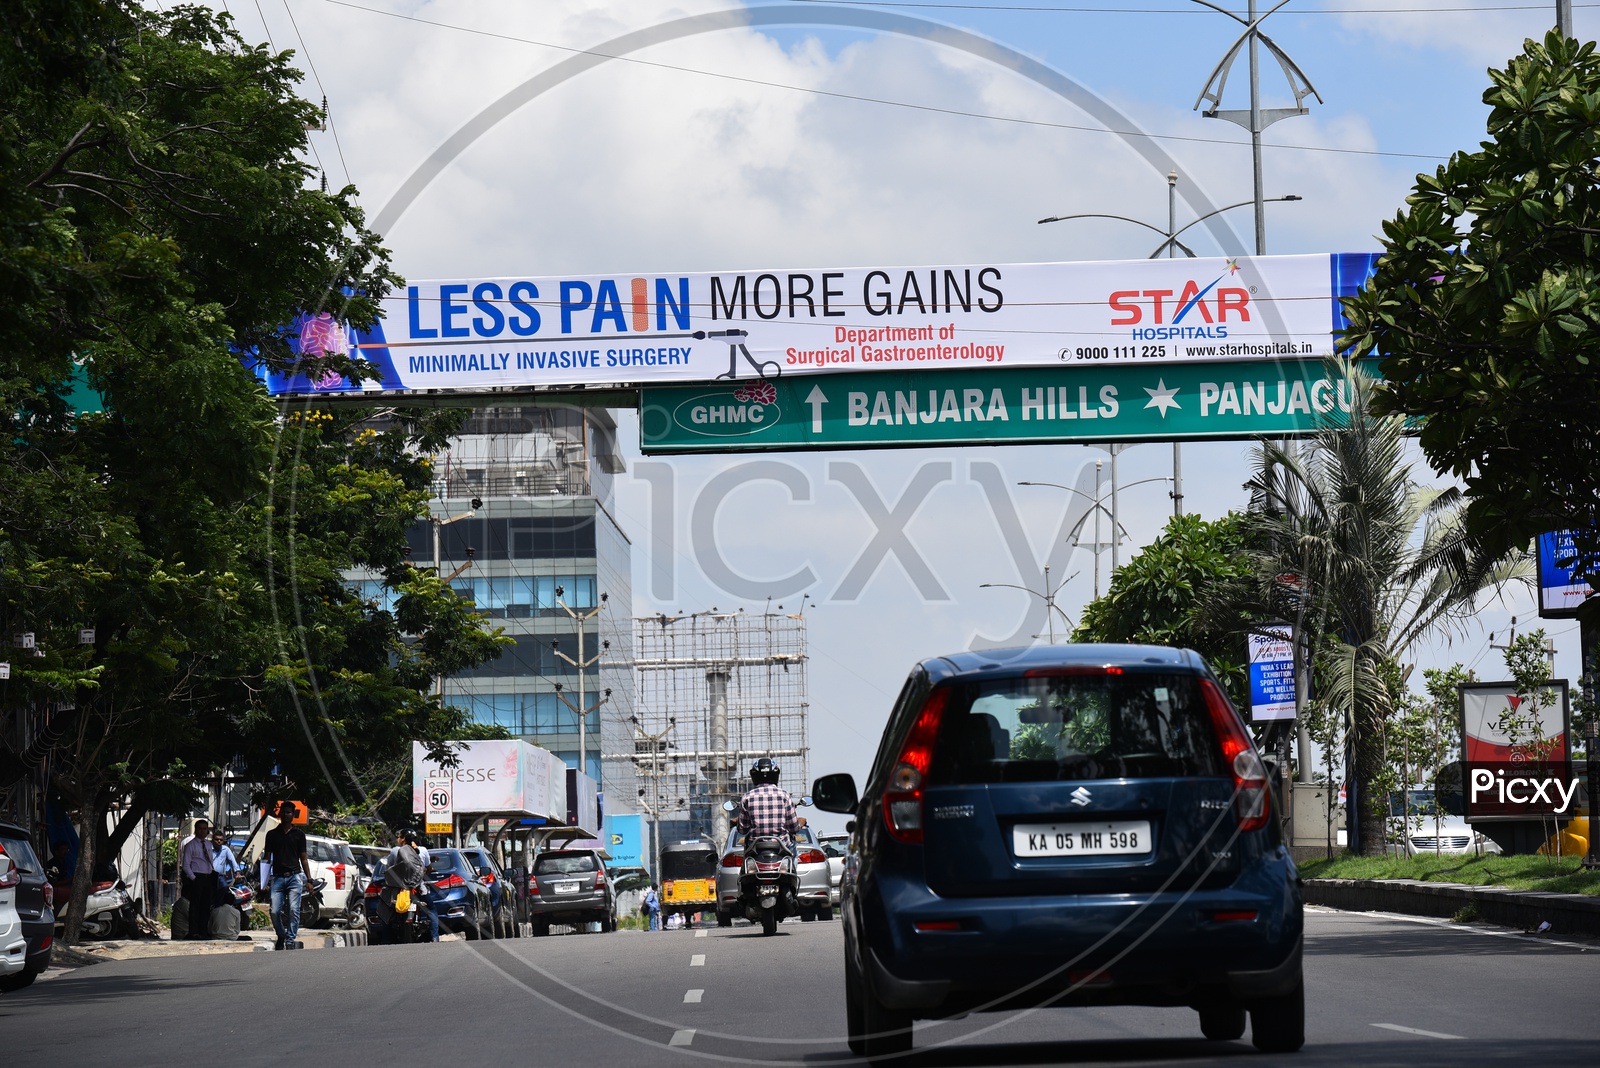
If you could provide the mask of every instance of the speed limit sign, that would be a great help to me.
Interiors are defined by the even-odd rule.
[[[454,821],[452,791],[453,784],[451,779],[425,779],[425,833],[432,835],[436,834],[451,835],[454,830]]]

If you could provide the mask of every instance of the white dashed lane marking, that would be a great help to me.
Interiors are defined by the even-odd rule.
[[[669,1042],[669,1046],[690,1046],[697,1029],[683,1029],[675,1032]]]
[[[1439,1039],[1454,1040],[1464,1039],[1465,1036],[1435,1032],[1396,1024],[1384,1023],[1372,1023],[1374,1027],[1412,1035]]]
[[[705,954],[695,954],[691,956],[690,965],[692,967],[704,966],[705,962]]]
[[[704,991],[703,989],[688,989],[683,1000],[685,1004],[697,1004],[702,1002]]]
[[[701,938],[707,937],[708,932],[704,930],[698,930],[694,932],[694,937]]]

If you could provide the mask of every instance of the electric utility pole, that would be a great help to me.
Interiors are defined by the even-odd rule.
[[[576,708],[560,693],[561,687],[557,685],[557,696],[578,714],[579,736],[578,770],[587,773],[586,754],[586,741],[587,713],[594,710],[587,707],[585,674],[588,668],[598,663],[609,644],[609,640],[601,641],[601,651],[586,659],[585,652],[586,634],[584,624],[605,609],[608,594],[601,592],[597,606],[581,614],[568,606],[563,602],[564,588],[558,584],[555,588],[556,602],[575,623],[577,634],[577,656],[575,660],[560,651],[558,641],[551,641],[551,650],[556,656],[576,669],[578,680],[578,707]],[[603,699],[594,706],[596,710],[611,696],[608,688]]]

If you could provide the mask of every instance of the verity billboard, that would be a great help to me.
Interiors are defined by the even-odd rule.
[[[1468,683],[1458,686],[1462,709],[1462,731],[1465,780],[1463,784],[1467,821],[1516,819],[1568,813],[1572,796],[1569,743],[1570,715],[1566,680],[1552,680],[1537,696],[1519,695],[1513,682]]]
[[[647,453],[734,451],[1032,442],[1236,439],[1259,435],[1299,435],[1348,412],[1352,396],[1349,382],[1330,376],[1324,361],[1287,360],[1237,364],[1193,364],[964,370],[926,374],[909,371],[643,388],[640,403],[641,448]]]
[[[413,282],[383,301],[384,318],[372,333],[347,330],[324,315],[304,315],[291,326],[294,351],[312,354],[355,352],[374,365],[380,377],[361,386],[334,375],[311,382],[305,375],[258,372],[274,395],[446,389],[463,390],[684,382],[872,371],[1240,362],[1327,357],[1342,319],[1338,299],[1361,287],[1375,259],[1371,254],[1320,255],[1028,264],[796,269],[671,275],[495,278]]]

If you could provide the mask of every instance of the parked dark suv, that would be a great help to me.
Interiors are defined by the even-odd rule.
[[[12,859],[20,875],[15,904],[28,945],[26,966],[22,972],[0,979],[0,992],[14,991],[27,986],[48,967],[52,958],[55,918],[43,864],[32,846],[29,834],[24,828],[12,823],[0,822],[0,851]]]
[[[926,660],[912,672],[895,705],[862,795],[848,774],[821,777],[811,791],[819,809],[854,813],[860,849],[854,887],[844,904],[848,1037],[853,1053],[877,1058],[911,1048],[912,1020],[1032,1006],[1147,1005],[1194,1007],[1208,1039],[1239,1039],[1249,1013],[1253,1043],[1261,1050],[1287,1052],[1303,1045],[1302,906],[1297,874],[1273,817],[1266,770],[1243,723],[1202,659],[1191,651],[1149,646],[1079,645],[957,654]]]
[[[534,936],[548,936],[552,924],[583,924],[597,921],[602,932],[616,931],[617,923],[614,885],[598,853],[589,849],[563,849],[543,852],[535,857],[528,889],[529,912]]]

